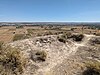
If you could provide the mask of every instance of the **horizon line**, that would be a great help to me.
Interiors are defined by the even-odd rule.
[[[13,23],[18,22],[16,23],[20,22],[18,23],[25,22],[29,22],[33,23],[37,22],[35,23],[40,22],[42,23],[43,22],[47,23],[45,22],[51,22],[58,23],[56,22],[60,23],[64,23],[65,22],[65,23],[69,22],[73,22],[76,23],[74,22],[79,23],[77,22],[82,23],[90,22],[88,23],[100,22],[100,21],[1,21],[0,22],[8,22]]]

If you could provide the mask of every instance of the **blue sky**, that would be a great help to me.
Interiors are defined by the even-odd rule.
[[[24,21],[31,22],[72,22],[70,21],[75,22],[79,22],[77,21],[81,22],[90,21],[88,22],[100,21],[100,0],[0,0],[0,22],[26,22]]]

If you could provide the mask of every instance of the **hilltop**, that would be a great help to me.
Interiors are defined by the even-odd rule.
[[[86,69],[85,62],[92,61],[99,61],[100,63],[99,53],[100,55],[100,37],[94,35],[90,35],[84,34],[84,38],[81,40],[77,40],[76,42],[75,37],[74,38],[72,37],[68,39],[67,37],[65,42],[59,40],[57,36],[62,37],[62,35],[52,35],[36,37],[28,39],[16,41],[11,43],[8,43],[13,47],[20,48],[22,53],[23,53],[23,57],[28,59],[28,62],[27,62],[24,70],[22,74],[20,75],[86,75],[84,74],[83,74]],[[74,34],[74,36],[80,36],[79,35],[79,34]],[[94,43],[95,45],[95,46],[93,45]],[[67,34],[66,36],[68,36]]]

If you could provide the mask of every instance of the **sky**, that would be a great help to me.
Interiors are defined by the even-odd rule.
[[[100,22],[100,0],[0,0],[0,22]]]

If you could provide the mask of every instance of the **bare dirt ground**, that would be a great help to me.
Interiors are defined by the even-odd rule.
[[[7,26],[9,27],[4,27],[0,28],[0,41],[3,41],[5,43],[12,42],[13,40],[13,36],[14,38],[15,34],[27,34],[27,30],[23,28],[21,29],[16,29],[15,27],[11,27]]]
[[[0,29],[0,41],[4,41],[5,43],[10,42],[11,42],[14,35],[8,30],[10,29]]]

